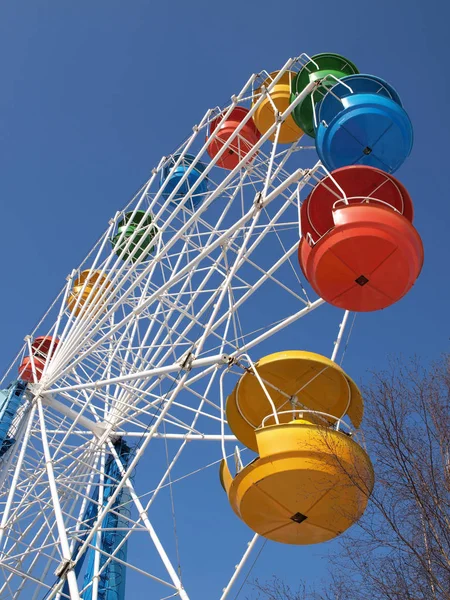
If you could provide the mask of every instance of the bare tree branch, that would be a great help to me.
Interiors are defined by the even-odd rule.
[[[365,444],[374,464],[376,482],[366,512],[357,525],[341,537],[340,550],[332,559],[330,567],[331,584],[323,586],[320,592],[308,589],[303,583],[295,593],[286,584],[275,578],[266,584],[254,583],[255,599],[267,600],[450,600],[450,374],[448,357],[444,357],[426,370],[417,358],[406,364],[399,359],[392,361],[387,371],[373,374],[372,381],[363,391],[366,407],[365,430]],[[354,483],[364,489],[363,480],[353,473],[348,474]]]

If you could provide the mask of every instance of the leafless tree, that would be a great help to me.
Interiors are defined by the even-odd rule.
[[[263,582],[257,580],[252,582],[251,587],[252,585],[253,594],[250,598],[257,600],[328,600],[328,596],[315,592],[313,587],[308,588],[305,582],[300,582],[296,590],[295,590],[284,581],[277,577],[273,577],[271,580]]]
[[[308,592],[304,586],[296,593],[278,579],[262,584],[256,582],[254,598],[271,600],[450,600],[450,374],[448,357],[444,357],[432,366],[426,369],[418,359],[407,363],[400,360],[392,361],[388,370],[374,374],[370,383],[364,390],[366,413],[364,425],[365,443],[374,465],[376,481],[367,509],[362,519],[341,538],[339,552],[335,553],[330,566],[331,583],[319,592]]]

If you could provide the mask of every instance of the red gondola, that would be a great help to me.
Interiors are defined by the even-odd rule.
[[[235,107],[223,123],[219,125],[224,115],[220,115],[210,123],[210,136],[219,126],[219,130],[215,138],[208,147],[208,153],[212,160],[219,152],[230,138],[234,138],[230,145],[227,149],[217,161],[216,165],[225,169],[231,170],[237,166],[241,159],[245,157],[261,136],[254,123],[251,118],[245,123],[237,135],[235,134],[236,130],[248,113],[248,109],[241,107]]]
[[[39,336],[31,343],[37,380],[40,380],[52,343],[53,338],[50,336]],[[29,382],[34,382],[32,363],[32,360],[30,356],[23,357],[23,360],[19,367],[19,377],[23,380]],[[54,339],[53,346],[51,350],[51,355],[53,355],[58,345],[59,341],[58,339]]]
[[[299,261],[304,274],[315,291],[330,304],[349,310],[362,312],[382,309],[396,302],[410,290],[419,274],[423,263],[423,246],[419,235],[412,224],[413,208],[411,199],[405,188],[392,176],[371,167],[355,166],[336,170],[317,185],[302,205],[302,238],[299,249]]]

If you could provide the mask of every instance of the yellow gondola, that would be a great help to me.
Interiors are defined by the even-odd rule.
[[[266,426],[256,431],[256,435],[259,457],[239,472],[234,479],[225,460],[221,465],[221,480],[234,512],[254,531],[271,540],[283,543],[301,545],[318,543],[335,538],[359,519],[363,514],[374,483],[373,469],[369,458],[365,451],[347,435],[340,431],[310,422],[305,413],[304,418],[286,424]]]
[[[283,74],[270,93],[270,98],[266,96],[254,113],[253,118],[256,127],[261,134],[265,134],[268,130],[275,122],[276,118],[275,116],[274,105],[279,113],[283,113],[289,106],[291,102],[291,83],[296,74],[288,71]],[[291,113],[282,124],[280,128],[279,143],[288,144],[297,141],[303,134],[303,132],[294,121]],[[278,74],[278,72],[273,72],[269,76],[256,91],[255,94],[261,93],[261,87],[263,86],[268,87]],[[274,142],[275,136],[275,132],[269,139]]]
[[[279,417],[280,422],[289,422],[294,417],[287,411],[291,408],[305,408],[326,413],[333,417],[342,418],[346,413],[356,428],[360,426],[363,413],[363,402],[360,391],[354,382],[336,363],[319,354],[303,351],[285,351],[269,355],[256,362],[255,368],[262,379],[276,409],[283,412]],[[247,372],[241,378],[227,400],[226,413],[228,423],[235,436],[246,446],[257,452],[255,429],[261,426],[263,420],[272,410],[266,394],[253,372]]]
[[[222,461],[220,472],[222,484],[234,511],[252,530],[269,539],[287,544],[311,544],[329,540],[337,536],[358,520],[365,510],[374,482],[373,470],[368,454],[341,428],[348,427],[341,419],[347,414],[356,428],[360,425],[363,414],[363,401],[357,385],[337,364],[325,357],[314,353],[301,351],[286,351],[269,355],[260,360],[242,376],[227,400],[226,413],[229,426],[240,442],[259,454],[258,458],[232,476],[226,461]]]
[[[67,299],[67,303],[69,310],[78,316],[85,304],[104,307],[105,302],[103,297],[110,284],[109,282],[103,285],[106,280],[106,275],[99,270],[90,270],[89,269],[81,272],[78,278],[74,281],[72,290]]]

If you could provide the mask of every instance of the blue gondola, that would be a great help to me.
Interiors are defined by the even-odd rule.
[[[329,90],[317,109],[316,149],[322,162],[329,171],[345,166],[360,164],[372,166],[392,174],[398,169],[411,152],[413,141],[413,131],[411,121],[402,106],[399,96],[392,86],[380,78],[370,75],[352,75],[344,78]]]
[[[185,206],[193,210],[199,206],[205,198],[208,190],[208,180],[206,177],[201,180],[191,195],[190,191],[198,181],[206,167],[202,162],[196,161],[196,157],[189,154],[185,154],[178,166],[174,170],[174,166],[181,154],[174,154],[167,162],[162,171],[161,178],[162,196],[167,199],[179,183],[183,176],[189,171],[187,177],[175,194],[170,204],[177,206],[182,200],[186,198]],[[190,166],[194,163],[193,168]]]

